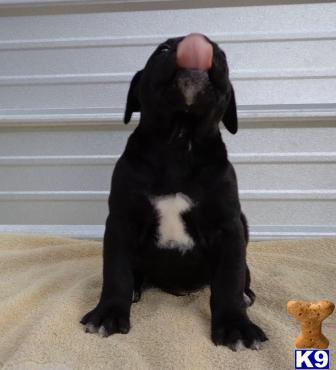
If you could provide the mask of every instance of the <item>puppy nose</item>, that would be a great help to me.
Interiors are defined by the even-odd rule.
[[[212,45],[208,42],[202,34],[196,33],[192,33],[187,36],[178,44],[177,49],[177,57],[176,55],[177,66],[181,68],[192,69],[196,69],[206,71],[210,69],[212,64],[213,54],[213,49]]]

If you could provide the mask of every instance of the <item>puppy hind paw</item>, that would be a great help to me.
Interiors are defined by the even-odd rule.
[[[252,301],[250,297],[245,293],[243,295],[244,304],[245,302],[246,306],[247,307],[251,306],[253,302]]]
[[[252,306],[256,298],[256,296],[254,292],[250,289],[248,289],[250,288],[246,289],[243,295],[243,298],[246,305],[246,307]]]
[[[140,291],[142,290],[134,290],[133,293],[132,299],[132,303],[138,303],[136,302],[140,301],[142,292]]]

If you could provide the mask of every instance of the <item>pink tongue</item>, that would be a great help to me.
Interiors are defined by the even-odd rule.
[[[204,70],[205,71],[211,68],[213,55],[213,50],[212,46],[201,34],[193,33],[184,38],[178,45],[177,50],[177,66],[181,68],[192,69]]]

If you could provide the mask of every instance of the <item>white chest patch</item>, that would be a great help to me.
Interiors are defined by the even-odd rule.
[[[191,209],[194,204],[188,196],[182,193],[178,193],[176,194],[161,196],[151,198],[151,202],[156,209],[159,216],[158,239],[158,247],[168,249],[178,249],[183,253],[193,248],[194,242],[190,235],[187,232],[181,214]]]

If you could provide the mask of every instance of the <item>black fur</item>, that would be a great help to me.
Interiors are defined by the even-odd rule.
[[[214,53],[211,69],[207,72],[183,70],[176,67],[176,48],[182,37],[168,40],[154,52],[143,69],[134,76],[129,90],[125,115],[125,124],[130,120],[133,112],[141,112],[140,122],[129,138],[124,152],[117,163],[113,174],[109,202],[109,214],[106,222],[103,257],[103,287],[98,305],[82,318],[81,322],[86,325],[87,331],[94,332],[103,327],[102,334],[127,333],[130,328],[130,309],[132,301],[139,301],[143,287],[156,286],[170,293],[178,295],[209,285],[211,290],[211,336],[214,343],[229,346],[232,350],[239,339],[248,347],[253,348],[253,340],[262,341],[267,339],[262,330],[251,322],[247,315],[243,292],[249,296],[252,304],[255,296],[250,287],[250,275],[246,262],[246,248],[248,241],[248,230],[247,221],[241,210],[235,172],[228,158],[219,127],[220,120],[232,134],[238,130],[236,105],[233,88],[229,80],[228,69],[224,52],[212,41]],[[157,247],[157,232],[159,217],[151,202],[153,196],[182,193],[191,199],[195,206],[182,215],[186,230],[195,242],[194,248],[183,254],[176,249],[163,249]],[[193,104],[187,105],[179,84],[181,78],[191,84],[203,83],[202,90],[197,95]]]

